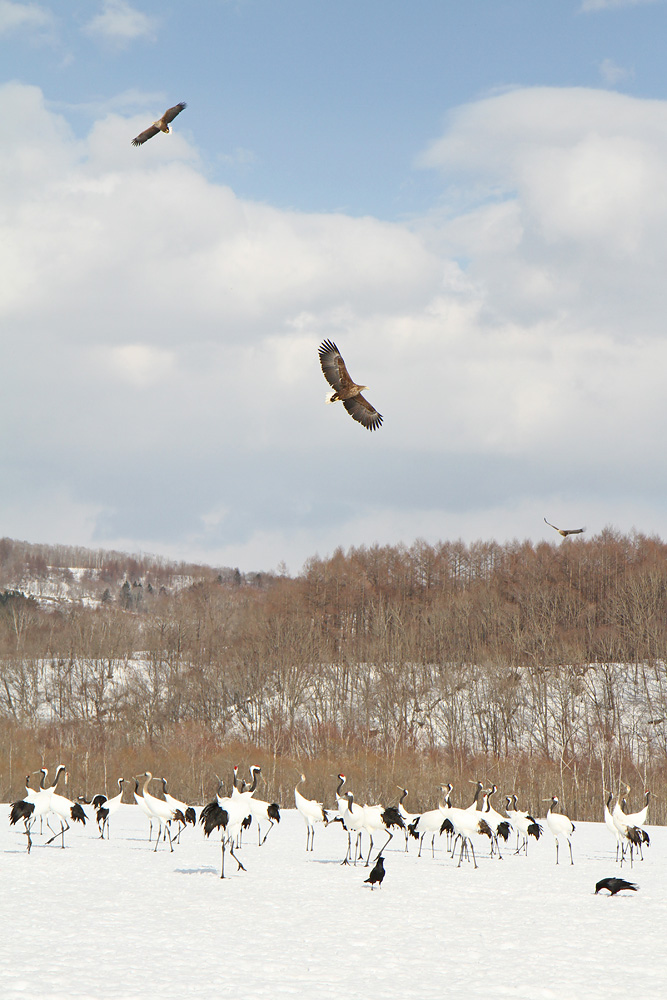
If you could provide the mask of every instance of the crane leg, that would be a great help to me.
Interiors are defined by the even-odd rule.
[[[262,846],[265,842],[269,832],[274,825],[274,824],[273,820],[270,820],[270,825],[259,846]],[[259,832],[259,823],[258,825],[258,834]]]
[[[245,867],[244,866],[239,860],[234,853],[233,847],[234,846],[230,844],[230,852],[232,856],[237,863],[238,866],[237,871],[242,869],[242,870],[246,871]]]
[[[392,832],[388,831],[389,836],[388,837],[383,847],[378,854],[376,858],[376,862],[379,856],[383,854],[393,836]]]
[[[62,838],[62,846],[64,849],[64,834],[69,828],[69,824],[61,820],[61,830],[56,832],[46,843],[47,846],[60,835]]]
[[[568,837],[568,842],[570,853],[571,861],[571,865],[573,865],[573,861],[572,850],[571,842],[569,838]]]

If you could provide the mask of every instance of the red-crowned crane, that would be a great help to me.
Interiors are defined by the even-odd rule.
[[[100,834],[102,840],[106,829],[107,839],[109,839],[109,819],[119,809],[122,799],[123,786],[125,779],[120,777],[117,781],[119,791],[117,795],[111,798],[101,795],[96,795],[93,800],[96,810],[96,817]]]
[[[493,833],[479,806],[484,804],[483,799],[480,800],[480,794],[484,791],[479,781],[474,801],[468,808],[464,809],[448,806],[443,811],[451,823],[454,831],[455,837],[452,853],[452,859],[455,854],[457,839],[461,840],[458,868],[461,864],[464,850],[469,861],[469,851],[472,852],[474,867],[477,868],[472,836],[476,834],[482,834],[492,839]],[[451,791],[451,786],[447,786]]]
[[[530,813],[519,810],[517,804],[517,795],[514,793],[512,797],[506,796],[506,811],[513,826],[517,832],[517,846],[515,854],[520,854],[522,850],[527,856],[528,837],[532,836],[538,841],[543,832],[543,828],[534,818]],[[519,845],[519,837],[523,837],[521,845]],[[509,807],[511,802],[512,808]]]
[[[148,807],[142,795],[139,794],[139,785],[138,780],[135,776],[134,780],[135,788],[133,793],[136,804],[143,813],[150,821],[149,832],[149,844],[152,840],[152,831],[154,816],[152,812]]]
[[[625,814],[626,822],[630,825],[638,827],[643,827],[646,822],[650,796],[651,794],[650,790],[645,790],[645,805],[640,811],[630,814]],[[626,786],[628,794],[630,790],[630,787]]]
[[[361,835],[364,828],[364,812],[363,807],[353,802],[353,794],[350,790],[347,794],[347,804],[343,813],[343,823],[348,832],[348,850],[346,855],[342,864],[349,864],[351,853],[351,837],[353,833],[357,833],[357,839],[355,849],[354,865],[356,866],[357,861],[361,856],[360,849],[361,839]]]
[[[267,801],[256,799],[253,794],[257,784],[257,779],[261,771],[261,767],[257,766],[251,766],[250,771],[253,779],[253,783],[249,793],[248,803],[251,816],[256,819],[258,827],[258,846],[262,846],[274,824],[280,822],[280,808],[278,803],[270,803]],[[261,822],[269,821],[269,827],[262,839],[261,837]]]
[[[507,842],[511,828],[511,824],[509,820],[504,817],[494,809],[490,802],[491,796],[497,792],[497,787],[494,783],[491,788],[483,792],[483,801],[482,812],[485,820],[491,829],[493,834],[491,840],[491,856],[494,852],[494,846],[497,850],[499,859],[502,859],[499,842],[499,837]]]
[[[621,839],[621,857],[620,862],[622,866],[626,853],[629,847],[631,867],[633,866],[635,848],[639,849],[641,861],[643,860],[642,843],[650,844],[650,839],[647,833],[638,826],[631,823],[632,817],[624,812],[625,799],[621,807],[617,802],[611,814],[612,822]],[[612,798],[610,794],[608,804]],[[607,806],[605,813],[606,818]]]
[[[403,819],[397,808],[392,806],[386,807],[379,805],[370,805],[364,804],[362,829],[369,835],[370,841],[369,850],[365,867],[369,866],[370,858],[373,848],[373,834],[381,831],[387,833],[388,837],[378,855],[382,855],[393,836],[392,827],[397,827],[401,829],[406,829]],[[348,793],[350,797],[352,793]]]
[[[318,823],[323,822],[325,826],[329,823],[322,803],[315,800],[306,799],[299,790],[298,786],[306,781],[306,774],[301,774],[300,779],[294,790],[296,808],[303,818],[307,829],[307,836],[306,851],[313,851],[315,826]]]
[[[70,829],[69,820],[80,822],[85,826],[86,816],[81,804],[73,801],[58,793],[57,787],[61,774],[65,772],[65,780],[67,784],[68,776],[64,765],[59,765],[51,792],[52,792],[49,803],[49,809],[59,818],[62,828],[52,836],[46,843],[47,845],[61,835],[61,845],[64,850],[64,833]]]
[[[162,780],[164,798],[168,805],[175,809],[175,814],[178,818],[179,826],[174,839],[180,843],[180,835],[186,824],[181,823],[180,816],[182,815],[186,822],[194,826],[196,825],[196,812],[194,808],[175,798],[167,791],[167,780],[163,776]]]
[[[434,843],[436,835],[441,835],[444,821],[448,818],[446,807],[446,800],[441,796],[440,803],[436,809],[426,811],[418,815],[411,823],[409,827],[409,831],[412,836],[419,838],[419,848],[418,857],[421,857],[423,842],[424,838],[430,834],[432,838],[432,858],[434,858]],[[440,786],[442,792],[450,786]]]
[[[228,843],[230,852],[238,866],[237,870],[246,870],[244,866],[234,853],[234,842],[247,815],[247,800],[245,796],[249,793],[240,793],[226,797],[220,795],[223,789],[223,782],[219,779],[218,791],[215,798],[201,809],[199,822],[204,826],[204,832],[207,837],[216,829],[221,829],[221,849],[222,853],[221,878],[224,878],[224,869],[225,847]]]
[[[611,833],[615,837],[616,843],[616,862],[619,862],[619,848],[624,852],[623,835],[619,826],[615,821],[610,810],[611,803],[613,796],[613,792],[609,792],[607,800],[604,807],[604,814],[605,824]]]
[[[555,840],[556,846],[556,864],[558,864],[559,841],[562,836],[567,840],[569,847],[572,866],[573,860],[571,840],[572,835],[575,831],[575,827],[571,820],[564,814],[558,811],[559,807],[559,801],[557,796],[551,797],[551,804],[547,813],[547,824]]]
[[[419,840],[419,835],[411,830],[411,824],[417,819],[419,814],[411,814],[404,807],[403,803],[408,794],[408,789],[398,785],[402,794],[397,805],[397,809],[401,816],[404,822],[405,844],[405,851],[408,852],[408,842],[410,835]]]
[[[171,820],[180,819],[185,826],[185,818],[181,811],[172,807],[165,801],[154,796],[148,792],[148,786],[153,777],[151,772],[147,771],[139,777],[145,778],[142,790],[144,802],[159,825],[154,851],[156,852],[159,844],[161,833],[164,839],[168,839],[172,853],[173,847],[170,828]]]
[[[24,820],[25,833],[27,837],[27,850],[29,854],[32,846],[31,832],[32,826],[38,815],[41,819],[49,812],[49,803],[52,789],[45,787],[48,771],[45,767],[33,773],[41,773],[40,786],[37,790],[30,787],[30,774],[26,776],[26,793],[24,798],[11,804],[10,809],[10,825],[14,825],[21,820]]]

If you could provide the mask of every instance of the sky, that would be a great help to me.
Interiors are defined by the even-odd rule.
[[[545,523],[667,536],[666,275],[667,248],[667,70],[664,63],[666,0],[336,0],[189,0],[70,0],[66,3],[0,0],[0,334],[3,364],[0,433],[0,535],[27,540],[120,549],[250,570],[300,570],[307,558],[350,546],[398,543],[559,538]],[[340,404],[328,406],[316,348],[323,339],[333,339],[385,422],[374,434],[351,420]],[[171,131],[136,149],[130,139],[177,101],[188,102]]]

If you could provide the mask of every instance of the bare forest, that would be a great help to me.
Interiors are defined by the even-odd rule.
[[[416,811],[436,803],[439,782],[453,782],[455,804],[469,804],[471,779],[495,782],[502,793],[517,792],[520,806],[544,814],[543,798],[558,793],[572,818],[601,820],[603,792],[631,785],[628,809],[640,808],[644,788],[652,789],[651,822],[667,820],[667,548],[660,539],[605,530],[595,537],[534,545],[523,542],[364,547],[309,560],[298,577],[169,563],[149,557],[0,540],[0,797],[5,801],[23,793],[25,774],[41,765],[67,764],[72,792],[91,795],[145,769],[167,777],[176,794],[197,804],[208,799],[234,764],[261,764],[267,796],[290,807],[300,771],[308,775],[308,793],[333,806],[334,774],[343,769],[358,799],[395,802],[398,784],[410,788],[408,807]]]

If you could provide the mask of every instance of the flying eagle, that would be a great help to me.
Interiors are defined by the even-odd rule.
[[[545,523],[553,528],[563,537],[570,535],[584,532],[587,529],[584,527],[576,529],[562,529],[557,527],[549,522],[544,518]]]
[[[328,383],[333,387],[333,391],[327,395],[326,402],[330,403],[340,400],[350,415],[368,429],[372,431],[380,427],[383,421],[383,417],[364,397],[361,392],[369,386],[355,384],[348,373],[343,359],[336,345],[331,340],[324,340],[319,348],[319,357],[323,373]]]
[[[170,131],[169,125],[180,112],[186,108],[186,103],[182,102],[168,109],[159,120],[155,121],[149,128],[142,132],[132,140],[132,145],[139,146],[160,132],[169,133]]]

